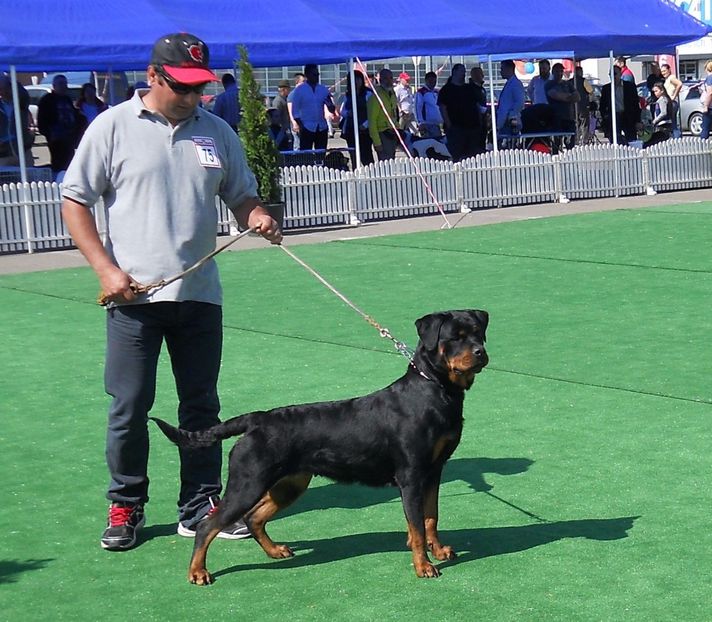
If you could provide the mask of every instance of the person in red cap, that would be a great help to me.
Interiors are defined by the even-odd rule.
[[[401,129],[410,131],[414,133],[417,132],[417,126],[415,122],[415,116],[414,109],[415,101],[414,94],[409,84],[410,78],[409,74],[402,71],[399,75],[399,83],[394,90],[397,100],[399,112],[399,124]]]
[[[163,36],[155,43],[147,71],[148,88],[138,88],[131,99],[105,111],[88,127],[64,179],[62,215],[73,239],[97,275],[107,306],[107,350],[104,376],[106,392],[112,396],[108,419],[106,455],[110,475],[108,523],[99,543],[106,550],[126,550],[136,545],[138,530],[145,524],[144,507],[149,498],[147,469],[149,448],[147,417],[154,403],[159,355],[165,342],[178,394],[178,422],[183,429],[198,430],[218,424],[220,406],[216,389],[222,349],[222,292],[216,263],[211,259],[171,283],[145,292],[140,284],[159,284],[192,268],[214,250],[217,227],[216,195],[222,199],[243,227],[249,227],[274,244],[281,242],[281,231],[257,198],[257,187],[237,134],[224,120],[198,107],[205,85],[217,80],[210,68],[207,44],[191,34],[180,33]],[[196,524],[217,505],[221,491],[221,447],[180,453],[179,535],[194,537]],[[104,243],[98,233],[91,207],[103,210],[106,226]],[[234,539],[250,535],[244,523],[239,523],[219,536]]]

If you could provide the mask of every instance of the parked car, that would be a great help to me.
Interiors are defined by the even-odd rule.
[[[37,135],[37,112],[39,100],[45,95],[53,90],[52,88],[51,84],[27,85],[25,87],[30,97],[30,103],[29,108],[31,116],[31,128]],[[73,84],[68,84],[68,94],[74,102],[79,96],[81,85]]]
[[[702,83],[698,81],[685,81],[679,95],[680,108],[681,128],[683,132],[689,132],[694,136],[700,136],[702,128],[702,119],[703,109],[700,103],[700,98],[701,94],[700,87]],[[647,101],[649,94],[645,81],[637,84],[638,93],[642,101]]]

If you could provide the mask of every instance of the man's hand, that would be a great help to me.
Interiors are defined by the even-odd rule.
[[[133,279],[119,268],[113,265],[105,268],[97,273],[100,283],[101,290],[99,298],[99,303],[105,305],[111,302],[120,303],[126,303],[135,300],[140,284]]]
[[[278,224],[269,214],[258,211],[253,211],[248,218],[248,227],[252,228],[257,233],[273,244],[280,244],[282,240],[283,236]]]

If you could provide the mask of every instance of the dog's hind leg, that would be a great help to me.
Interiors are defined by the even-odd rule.
[[[292,504],[307,488],[312,478],[311,474],[302,473],[288,476],[278,481],[245,516],[245,520],[249,527],[252,534],[268,556],[272,558],[284,558],[291,557],[295,554],[287,545],[275,543],[266,532],[265,525],[276,513]]]

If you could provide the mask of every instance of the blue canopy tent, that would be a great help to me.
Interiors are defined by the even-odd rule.
[[[618,0],[551,0],[536,8],[530,0],[433,0],[421,9],[410,0],[362,0],[350,6],[318,0],[290,0],[287,7],[276,7],[272,0],[212,0],[208,3],[182,0],[134,0],[126,4],[112,0],[4,0],[0,5],[0,67],[14,65],[17,70],[39,71],[108,68],[120,70],[145,68],[153,41],[166,32],[187,31],[200,35],[210,46],[212,66],[232,67],[237,43],[247,46],[254,66],[297,65],[305,62],[332,63],[359,56],[363,60],[419,55],[482,54],[505,54],[525,51],[543,56],[553,50],[574,50],[578,57],[601,57],[613,50],[618,54],[659,53],[672,50],[676,45],[701,38],[711,29],[666,0],[638,0],[629,3]]]
[[[238,43],[246,46],[254,66],[278,66],[300,64],[304,62],[330,63],[358,57],[364,60],[420,55],[483,54],[513,54],[522,50],[545,57],[553,50],[573,50],[579,58],[606,56],[613,50],[620,55],[671,51],[677,45],[701,38],[712,30],[667,0],[638,0],[629,3],[618,0],[548,0],[545,6],[535,8],[531,0],[432,0],[421,8],[411,0],[362,0],[350,6],[318,0],[290,0],[288,6],[276,7],[272,0],[212,0],[208,3],[183,0],[133,0],[129,3],[119,3],[114,0],[4,0],[0,5],[0,67],[29,71],[105,69],[122,70],[146,68],[153,41],[167,32],[188,31],[199,35],[210,46],[212,67],[232,67]]]

